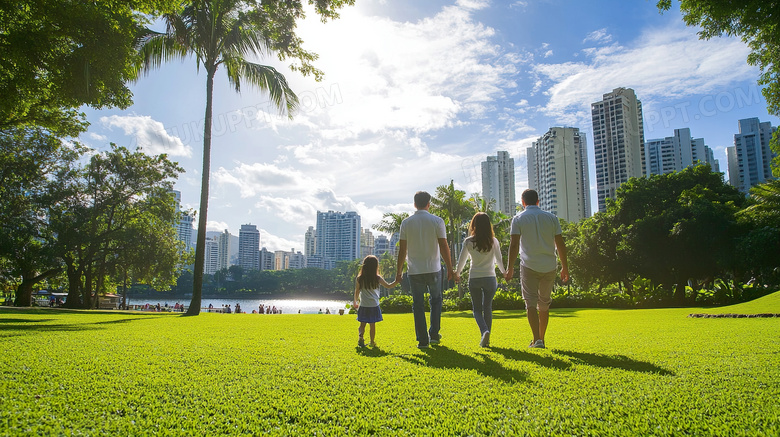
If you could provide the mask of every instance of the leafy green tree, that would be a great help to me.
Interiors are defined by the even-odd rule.
[[[468,223],[474,213],[473,209],[467,198],[464,191],[455,189],[453,180],[450,184],[437,187],[435,194],[432,198],[430,212],[443,218],[447,227],[447,237],[451,260],[453,266],[457,265],[456,261],[457,251],[461,243],[464,238]],[[453,283],[450,283],[447,288],[451,288]]]
[[[210,169],[213,93],[213,85],[217,69],[222,66],[236,91],[240,92],[242,80],[268,93],[275,106],[290,117],[298,105],[298,98],[289,87],[284,76],[272,67],[246,61],[251,56],[264,57],[276,53],[280,60],[288,58],[298,59],[301,63],[291,67],[305,75],[312,74],[319,80],[322,73],[311,64],[317,56],[301,48],[302,41],[295,33],[296,22],[304,17],[303,1],[263,2],[252,0],[195,0],[185,5],[181,10],[161,16],[167,25],[166,33],[155,32],[147,29],[141,39],[139,47],[146,73],[164,62],[176,58],[183,59],[192,54],[206,73],[206,99],[201,194],[194,269],[193,296],[187,314],[196,316],[200,312],[204,264]],[[353,4],[355,0],[309,0],[323,20],[338,17],[337,10],[344,5]]]
[[[47,224],[48,206],[57,201],[62,192],[54,181],[72,172],[84,149],[78,146],[67,147],[57,138],[39,128],[10,128],[0,132],[0,220],[0,258],[5,261],[1,264],[5,276],[19,278],[15,302],[16,306],[30,306],[33,288],[39,283],[62,272],[62,263],[56,257],[56,238]]]
[[[75,110],[84,104],[97,108],[110,107],[126,108],[131,102],[131,93],[125,83],[137,75],[134,41],[139,28],[144,21],[143,14],[166,10],[178,2],[167,0],[141,0],[121,1],[113,0],[90,2],[67,0],[18,0],[0,2],[0,96],[0,130],[19,126],[38,126],[60,135],[75,136],[86,128],[84,117]]]
[[[49,226],[57,236],[59,255],[66,265],[69,293],[66,304],[71,307],[90,307],[97,304],[97,296],[105,291],[105,281],[116,276],[120,266],[132,267],[138,277],[145,277],[152,281],[152,277],[161,275],[166,267],[172,269],[181,262],[176,251],[175,235],[171,230],[176,222],[174,201],[171,193],[172,181],[182,169],[162,155],[152,157],[138,151],[132,153],[125,148],[113,145],[110,151],[92,156],[89,163],[74,177],[56,180],[67,196],[49,207]],[[156,250],[155,255],[173,258],[149,258],[150,252]],[[158,245],[155,249],[146,247],[144,241]]]
[[[747,273],[750,279],[760,282],[777,284],[780,279],[780,228],[780,179],[751,188],[751,205],[737,213],[738,220],[747,230],[740,242],[737,259],[739,260],[739,270]]]
[[[613,214],[615,227],[622,239],[617,248],[618,256],[628,259],[634,273],[670,288],[675,287],[674,298],[678,303],[684,303],[686,286],[689,280],[702,280],[713,277],[728,269],[729,257],[734,253],[737,232],[735,214],[744,202],[744,196],[735,188],[724,183],[721,174],[712,172],[708,165],[699,165],[682,171],[663,175],[654,175],[649,178],[632,178],[618,189],[615,202],[609,206],[607,212]]]

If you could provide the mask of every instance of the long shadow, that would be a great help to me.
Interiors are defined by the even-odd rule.
[[[27,319],[7,318],[0,318],[0,324],[11,323],[37,323],[48,322],[53,320],[55,319]]]
[[[646,373],[652,373],[667,376],[674,376],[675,374],[668,370],[649,362],[636,360],[623,355],[607,355],[555,349],[549,349],[553,353],[569,357],[576,362],[596,367],[609,368],[625,370]]]
[[[493,314],[493,319],[525,319],[526,315],[525,310],[496,310]],[[473,318],[472,310],[464,310],[457,312],[448,312],[442,313],[442,318]],[[556,312],[558,311],[553,311],[548,315],[552,318],[563,318],[578,317],[574,312],[568,311]],[[503,311],[515,311],[515,313],[506,313]]]
[[[379,347],[362,347],[356,346],[356,354],[363,356],[376,358],[378,357],[382,357],[390,355]]]
[[[491,347],[490,350],[504,356],[505,358],[517,361],[524,361],[533,363],[540,366],[560,370],[567,370],[571,368],[572,364],[570,361],[549,355],[542,355],[523,350],[495,347]]]
[[[29,319],[0,319],[0,331],[46,332],[57,331],[62,332],[75,331],[98,330],[105,329],[101,325],[117,324],[149,319],[148,316],[143,318],[134,317],[90,323],[52,324],[43,323],[54,319],[41,319],[37,320]]]
[[[479,360],[471,356],[462,354],[452,349],[440,345],[429,349],[424,350],[422,355],[417,354],[411,355],[396,355],[400,358],[413,364],[434,368],[451,369],[473,370],[484,376],[498,379],[510,384],[520,382],[524,382],[528,376],[527,372],[512,369],[508,369],[495,360],[486,355],[481,355],[484,360]]]

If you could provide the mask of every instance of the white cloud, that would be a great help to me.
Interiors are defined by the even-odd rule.
[[[293,168],[282,168],[273,164],[258,163],[250,164],[241,163],[231,170],[220,167],[214,174],[214,180],[219,184],[236,185],[242,198],[252,197],[260,193],[284,191],[306,191],[309,187],[326,185],[326,181],[314,179],[307,174]]]
[[[583,41],[583,43],[593,42],[598,43],[608,43],[612,41],[612,36],[608,33],[606,28],[602,28],[589,33]]]
[[[546,93],[550,98],[543,112],[569,124],[586,124],[590,117],[590,103],[599,100],[602,95],[618,87],[632,87],[644,102],[654,99],[666,99],[698,94],[706,94],[740,80],[756,76],[755,68],[749,66],[744,62],[749,50],[745,44],[735,38],[718,38],[707,41],[700,40],[694,30],[674,24],[664,28],[658,28],[647,31],[630,46],[613,45],[605,48],[584,51],[590,60],[583,62],[569,62],[558,64],[539,64],[534,67],[534,72],[549,85]]]
[[[473,10],[477,10],[487,8],[490,4],[489,0],[457,0],[456,3],[457,5],[466,9]]]
[[[108,127],[118,127],[122,129],[126,135],[133,135],[134,139],[133,144],[144,151],[153,155],[166,153],[170,156],[182,156],[189,157],[193,154],[190,146],[184,144],[180,138],[167,132],[163,124],[153,119],[149,116],[123,116],[113,115],[107,117],[105,116],[100,118],[101,123]]]
[[[431,132],[458,125],[460,117],[477,116],[494,100],[504,95],[504,88],[514,86],[513,79],[519,57],[509,56],[491,41],[495,30],[474,21],[470,14],[471,9],[486,5],[481,1],[468,1],[459,6],[446,7],[434,16],[414,22],[397,22],[386,18],[359,16],[355,10],[345,9],[341,19],[327,23],[327,29],[313,19],[301,25],[301,36],[319,56],[318,65],[326,74],[324,85],[318,85],[328,90],[335,85],[339,89],[338,100],[332,91],[327,91],[332,104],[315,106],[307,117],[320,117],[319,123],[326,125],[325,138],[355,138],[364,133],[385,133],[389,130],[410,130],[417,133]]]

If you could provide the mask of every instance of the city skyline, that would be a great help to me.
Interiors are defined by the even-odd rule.
[[[652,2],[603,1],[598,8],[572,1],[498,3],[477,1],[388,2],[365,0],[343,10],[340,19],[323,24],[312,13],[299,27],[304,46],[321,57],[314,63],[326,73],[322,83],[304,78],[273,58],[260,60],[283,71],[301,100],[301,111],[290,121],[268,110],[267,97],[249,88],[236,95],[220,71],[215,86],[215,124],[208,230],[237,232],[241,223],[256,223],[263,245],[274,251],[304,247],[304,235],[317,210],[357,211],[365,229],[380,221],[384,212],[413,212],[412,197],[417,189],[432,192],[451,181],[468,195],[481,192],[480,162],[503,149],[515,160],[516,192],[526,189],[526,149],[552,126],[575,126],[591,141],[590,104],[617,87],[633,88],[643,103],[645,138],[671,137],[674,129],[687,128],[705,140],[726,172],[726,147],[732,146],[738,120],[755,117],[776,126],[779,119],[768,115],[757,83],[758,69],[745,64],[749,49],[735,37],[699,41],[695,28],[686,28],[677,11],[660,14]],[[205,79],[193,61],[168,63],[132,85],[135,104],[125,110],[84,110],[92,126],[79,140],[98,150],[107,150],[109,142],[132,147],[141,146],[149,153],[167,153],[187,170],[175,184],[182,193],[183,209],[197,209],[200,191],[201,141]],[[592,199],[596,198],[593,142],[588,140]],[[556,32],[548,32],[554,15]]]

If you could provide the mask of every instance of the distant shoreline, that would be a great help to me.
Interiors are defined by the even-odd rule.
[[[201,299],[224,300],[244,299],[253,300],[268,299],[266,300],[279,299],[302,300],[348,300],[352,299],[352,295],[347,293],[331,293],[327,294],[309,293],[294,293],[272,294],[250,293],[241,293],[237,294],[204,294]],[[132,294],[128,293],[126,298],[139,300],[148,299],[163,299],[183,301],[192,299],[192,295],[153,293],[149,294]]]

